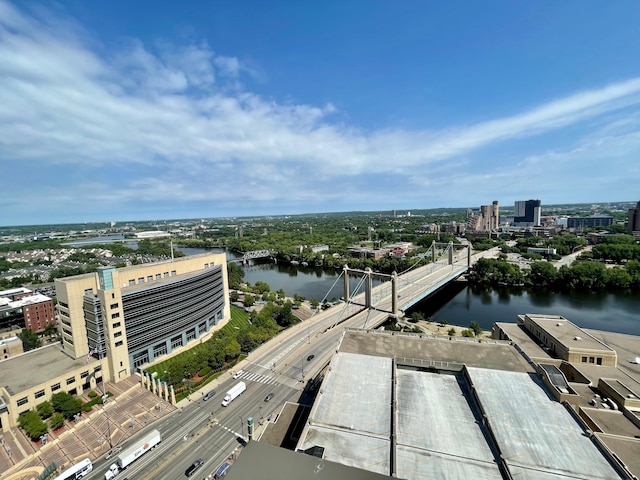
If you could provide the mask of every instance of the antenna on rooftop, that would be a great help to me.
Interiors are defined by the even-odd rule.
[[[173,262],[174,258],[174,253],[172,240],[170,240],[171,255],[171,259]]]

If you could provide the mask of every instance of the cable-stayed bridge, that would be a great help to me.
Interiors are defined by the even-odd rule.
[[[366,270],[355,270],[345,266],[341,275],[336,281],[343,280],[344,302],[330,309],[335,317],[334,326],[354,317],[365,318],[360,328],[374,328],[391,317],[400,318],[407,309],[424,299],[468,271],[471,266],[480,257],[486,255],[485,252],[471,256],[471,245],[444,244],[434,242],[430,248],[429,253],[404,272],[388,275]],[[356,286],[351,292],[349,276],[359,278]],[[374,278],[382,281],[379,285],[373,286]],[[341,310],[339,315],[335,315],[337,308]]]

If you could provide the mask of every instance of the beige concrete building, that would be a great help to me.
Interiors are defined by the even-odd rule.
[[[60,390],[78,395],[87,389],[95,389],[101,381],[120,381],[134,373],[137,368],[182,349],[190,344],[205,340],[230,319],[230,312],[225,254],[202,254],[159,262],[122,268],[104,267],[96,273],[80,275],[56,280],[61,343],[34,350],[0,362],[0,428],[15,427],[19,414],[34,408]]]
[[[21,340],[15,336],[6,338],[0,339],[0,359],[7,359],[23,353],[23,344]]]
[[[541,314],[518,315],[518,323],[537,340],[540,345],[553,356],[571,363],[581,363],[615,367],[617,363],[617,355],[615,350],[592,336],[562,316]],[[493,335],[496,339],[510,339],[508,334],[501,330],[500,324],[495,325]]]
[[[61,350],[58,344],[39,348],[0,362],[0,429],[12,428],[18,426],[18,418],[20,414],[33,409],[39,404],[51,398],[54,393],[65,392],[77,395],[88,389],[97,389],[102,379],[103,371],[102,367],[108,362],[92,359],[87,363],[85,358],[72,359]]]
[[[75,359],[87,356],[106,358],[109,380],[118,381],[131,375],[137,368],[207,335],[230,317],[228,298],[228,285],[225,253],[189,256],[167,261],[121,268],[105,267],[94,273],[55,280],[63,350]]]

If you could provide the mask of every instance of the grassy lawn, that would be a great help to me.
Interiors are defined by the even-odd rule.
[[[231,310],[231,317],[230,322],[221,329],[224,331],[237,332],[245,328],[249,325],[249,321],[250,315],[240,308],[232,305],[230,308]]]
[[[248,326],[249,314],[242,309],[231,305],[231,320],[221,330],[236,334]],[[145,369],[147,371],[151,373],[157,373],[158,377],[162,378],[165,371],[169,370],[172,365],[177,362],[178,356],[166,360],[160,363]],[[212,380],[220,374],[219,373],[211,377]],[[183,353],[179,355],[189,354],[189,351]]]

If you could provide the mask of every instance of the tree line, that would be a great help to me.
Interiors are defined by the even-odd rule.
[[[603,263],[585,260],[579,260],[568,266],[563,266],[559,269],[549,262],[544,261],[532,262],[528,273],[517,266],[500,259],[490,259],[482,258],[472,268],[468,276],[469,282],[474,285],[487,286],[509,286],[546,287],[555,289],[559,291],[618,291],[625,290],[640,291],[640,261],[634,260],[628,262],[623,266],[608,268]]]

